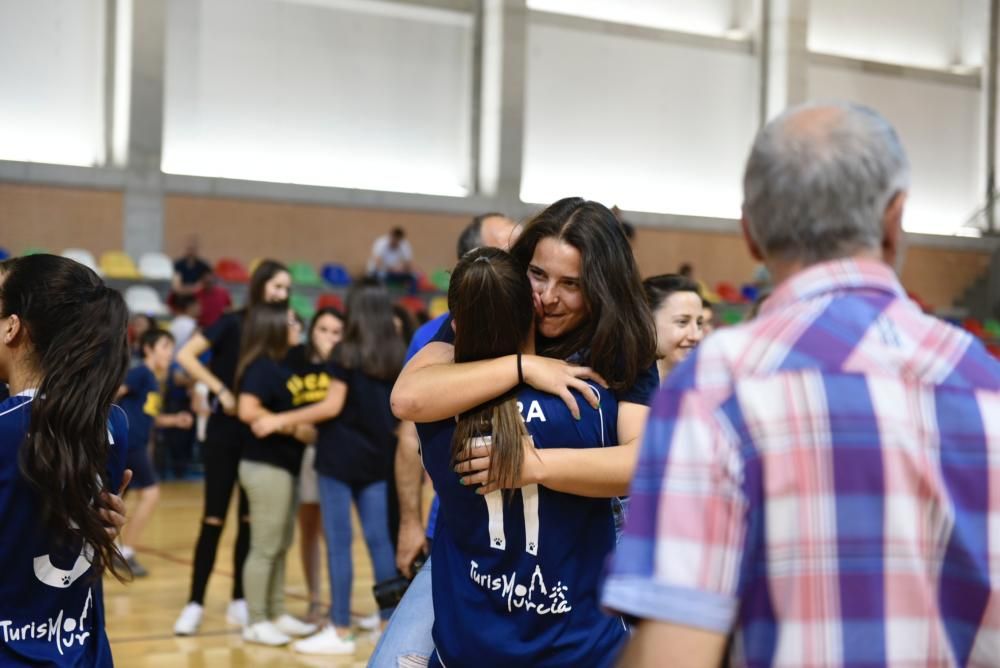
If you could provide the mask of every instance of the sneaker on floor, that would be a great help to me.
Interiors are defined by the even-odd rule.
[[[242,634],[243,639],[247,642],[271,646],[281,646],[289,643],[292,639],[287,635],[278,629],[276,625],[269,621],[263,621],[245,627]]]
[[[283,633],[292,637],[304,637],[316,633],[319,627],[315,624],[303,622],[288,614],[283,614],[274,621],[275,626]]]
[[[296,641],[292,645],[293,651],[304,654],[323,655],[340,655],[353,654],[355,650],[355,641],[350,638],[341,638],[333,626],[329,626],[308,638]]]
[[[199,628],[203,615],[203,606],[194,602],[189,602],[182,610],[174,625],[174,634],[185,636],[195,634]]]
[[[352,623],[361,629],[367,631],[372,631],[380,629],[381,623],[380,613],[376,612],[366,616],[352,616]]]
[[[229,603],[226,614],[226,620],[229,624],[241,627],[246,627],[248,622],[248,608],[245,599],[236,599]]]
[[[133,554],[126,559],[127,564],[135,577],[145,577],[149,575],[148,570],[138,562]]]

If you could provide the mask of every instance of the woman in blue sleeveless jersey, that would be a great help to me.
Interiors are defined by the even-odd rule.
[[[11,397],[0,405],[0,567],[0,665],[111,666],[113,662],[105,629],[101,577],[106,570],[123,580],[129,572],[102,520],[102,511],[109,510],[107,493],[117,489],[123,474],[128,431],[123,411],[111,405],[129,367],[126,334],[128,311],[120,294],[106,286],[92,270],[70,260],[50,255],[33,255],[0,262],[0,380],[9,383]]]
[[[610,666],[626,633],[622,619],[607,616],[599,610],[597,585],[604,561],[615,545],[614,518],[609,500],[561,493],[531,483],[515,491],[494,491],[484,495],[464,484],[454,467],[470,445],[490,441],[492,452],[489,476],[505,489],[513,486],[525,461],[547,448],[587,448],[617,443],[617,401],[612,394],[594,382],[582,391],[600,402],[596,409],[573,390],[579,417],[573,418],[562,399],[521,384],[502,396],[451,419],[419,425],[423,460],[442,502],[432,550],[435,652],[430,665],[529,666]],[[515,259],[499,249],[480,248],[464,257],[453,272],[448,298],[455,329],[455,359],[458,363],[535,353],[529,279]]]

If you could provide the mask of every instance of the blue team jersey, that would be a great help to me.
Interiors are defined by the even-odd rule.
[[[118,403],[124,410],[128,419],[128,438],[127,443],[129,449],[141,449],[147,447],[155,419],[161,411],[163,400],[160,384],[155,375],[144,363],[129,370],[124,383],[127,389],[126,394],[121,397]]]
[[[560,493],[532,484],[505,498],[500,491],[481,497],[472,488],[462,486],[451,462],[451,443],[455,420],[418,425],[423,461],[441,501],[432,553],[432,580],[435,617],[433,631],[437,659],[447,666],[611,666],[627,631],[622,620],[605,615],[599,608],[598,583],[605,560],[615,546],[614,520],[609,499],[589,498]],[[518,393],[519,410],[537,448],[610,446],[617,443],[617,403],[613,395],[594,385],[600,396],[600,409],[593,409],[578,395],[581,419],[575,421],[560,398],[524,386]]]
[[[32,398],[30,394],[20,394],[0,403],[0,565],[0,665],[93,666],[102,668],[113,665],[110,647],[105,630],[105,619],[101,581],[94,580],[86,549],[54,549],[44,529],[37,494],[21,476],[18,465],[18,454],[30,424]],[[127,434],[126,416],[120,407],[113,407],[109,421],[109,433],[112,445],[104,487],[117,492],[124,471]]]

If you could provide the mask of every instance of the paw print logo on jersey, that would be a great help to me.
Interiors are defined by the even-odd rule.
[[[52,563],[50,555],[44,555],[34,558],[33,563],[34,574],[39,581],[49,586],[61,589],[68,588],[90,569],[93,549],[90,545],[85,545],[76,559],[72,568],[68,570],[59,568]]]

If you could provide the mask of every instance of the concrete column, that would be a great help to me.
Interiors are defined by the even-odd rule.
[[[790,106],[806,101],[808,94],[808,50],[807,46],[809,11],[809,0],[761,0],[761,21],[759,38],[761,65],[760,119],[762,124]]]
[[[161,250],[163,246],[163,180],[160,168],[162,151],[164,96],[164,68],[166,12],[166,0],[109,0],[109,27],[106,38],[110,42],[106,52],[115,54],[107,69],[108,75],[106,101],[113,107],[108,116],[108,157],[111,164],[124,162],[126,173],[123,210],[124,242],[125,250],[135,258],[144,252]],[[122,99],[123,103],[116,105],[115,99]]]
[[[482,52],[480,78],[478,181],[481,194],[497,197],[504,209],[512,212],[518,209],[521,183],[524,128],[524,115],[528,11],[525,0],[482,0]]]
[[[985,234],[996,235],[999,231],[997,192],[997,156],[998,126],[1000,122],[998,115],[998,91],[1000,78],[1000,0],[990,0],[988,8],[988,22],[989,30],[986,42],[986,52],[982,69],[983,85],[983,115],[985,156],[985,178],[983,220]],[[1000,248],[993,253],[987,278],[986,303],[984,313],[972,313],[976,316],[1000,318]]]

